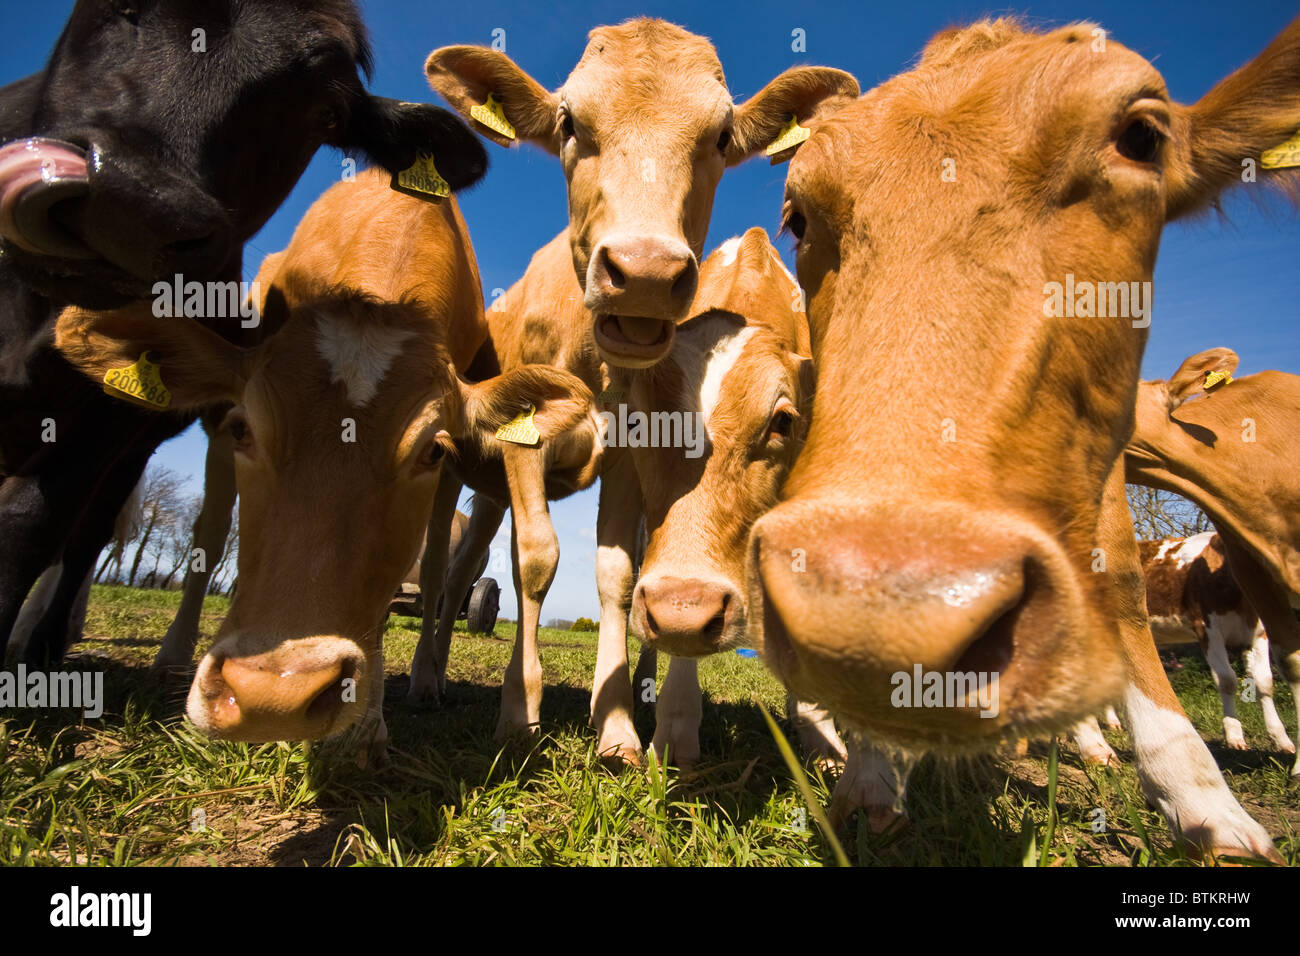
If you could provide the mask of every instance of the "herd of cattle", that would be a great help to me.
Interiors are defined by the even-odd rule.
[[[1295,751],[1272,702],[1268,643],[1300,700],[1300,377],[1269,370],[1234,380],[1236,354],[1220,347],[1191,356],[1167,381],[1137,381],[1147,324],[1097,308],[1060,318],[1043,304],[1047,285],[1111,289],[1150,282],[1163,224],[1207,208],[1256,161],[1261,179],[1300,193],[1300,165],[1260,160],[1300,130],[1300,19],[1192,106],[1173,103],[1153,65],[1114,41],[1099,52],[1087,23],[1039,33],[1004,18],[937,34],[914,67],[862,95],[853,76],[833,68],[791,67],[742,104],[734,103],[710,42],[652,18],[596,29],[566,82],[550,93],[500,51],[448,46],[428,56],[427,81],[456,111],[369,96],[366,34],[352,0],[124,4],[79,0],[45,70],[0,89],[0,638],[9,659],[50,667],[66,652],[93,562],[155,447],[201,417],[209,436],[206,499],[194,546],[217,552],[239,494],[239,585],[216,641],[196,666],[186,713],[206,733],[235,740],[319,739],[358,725],[383,754],[381,619],[427,535],[420,575],[426,606],[459,607],[508,508],[520,626],[503,684],[498,734],[538,728],[542,706],[539,612],[559,559],[547,503],[600,481],[596,560],[601,622],[590,712],[602,757],[640,763],[626,632],[671,655],[652,746],[678,764],[700,758],[698,658],[751,643],[786,686],[803,746],[843,764],[831,806],[838,820],[861,807],[874,827],[898,819],[909,765],[924,752],[968,752],[1073,727],[1088,759],[1114,761],[1093,717],[1122,702],[1143,790],[1176,832],[1203,853],[1279,858],[1267,832],[1240,807],[1168,684],[1155,640],[1200,640],[1223,696],[1227,744],[1244,747],[1227,650],[1243,646],[1276,746]],[[510,290],[486,311],[472,245],[453,195],[488,169],[480,135],[504,146],[524,140],[559,157],[571,218]],[[258,324],[205,314],[157,317],[154,282],[238,280],[244,243],[283,201],[318,146],[363,152],[374,166],[324,193],[257,276]],[[761,154],[790,161],[782,221],[796,243],[797,281],[758,228],[702,255],[715,191],[725,168]],[[1175,492],[1201,506],[1218,531],[1182,542],[1138,543],[1124,498],[1126,481]],[[411,697],[435,703],[444,690],[454,614],[427,614],[411,670]],[[899,676],[989,675],[997,706],[968,693],[934,706],[899,705]],[[156,666],[191,668],[206,577],[195,569]],[[639,412],[672,441],[612,441]],[[476,502],[452,561],[446,546],[464,486]],[[706,428],[702,454],[682,437],[692,420]],[[194,27],[209,37],[201,60],[189,52]]]

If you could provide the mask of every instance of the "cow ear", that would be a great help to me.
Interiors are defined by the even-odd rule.
[[[768,148],[782,135],[793,116],[803,128],[810,128],[855,100],[860,92],[858,83],[852,75],[836,69],[817,67],[794,67],[777,76],[753,97],[735,108],[733,136],[726,153],[727,165],[734,165]]]
[[[487,171],[488,159],[482,144],[455,114],[436,106],[398,101],[388,98],[365,95],[353,106],[346,129],[330,144],[345,150],[360,152],[391,173],[398,173],[410,167],[420,155],[432,155],[438,172],[453,190],[459,190],[477,183]]]
[[[464,411],[464,430],[466,435],[484,439],[494,436],[500,429],[518,418],[531,406],[533,410],[531,420],[540,440],[545,440],[577,427],[589,418],[593,403],[591,392],[577,376],[549,366],[524,365],[478,384],[461,383]]]
[[[1237,183],[1269,180],[1300,201],[1300,20],[1299,16],[1255,59],[1217,84],[1196,105],[1175,107],[1168,155],[1166,219],[1170,220],[1199,211],[1214,202],[1223,190]]]
[[[503,53],[481,47],[464,45],[440,48],[429,55],[425,66],[427,79],[433,90],[437,92],[482,135],[503,146],[510,146],[515,138],[533,143],[556,155],[561,151],[556,122],[559,100],[519,67]],[[494,120],[491,126],[474,117],[471,111],[486,106],[505,119],[509,126]],[[493,104],[489,107],[488,98],[493,97]]]
[[[1171,412],[1188,399],[1205,391],[1208,378],[1212,389],[1217,385],[1215,379],[1221,382],[1236,370],[1239,360],[1235,352],[1226,348],[1213,348],[1186,359],[1167,383],[1168,399]]]
[[[161,411],[193,411],[224,401],[238,401],[243,387],[243,371],[248,354],[188,317],[154,317],[150,304],[135,304],[118,310],[99,312],[68,308],[58,317],[54,345],[64,358],[90,380],[103,386],[107,394]]]

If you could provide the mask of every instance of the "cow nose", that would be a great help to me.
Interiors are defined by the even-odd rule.
[[[735,622],[741,599],[736,589],[723,582],[663,576],[644,579],[638,583],[634,593],[634,628],[647,643],[660,647],[669,653],[687,656],[701,656],[717,651]]]
[[[251,742],[317,739],[339,731],[365,708],[366,682],[358,678],[365,666],[365,655],[356,644],[341,638],[313,638],[284,642],[269,652],[247,655],[228,654],[218,645],[203,658],[192,685],[187,710],[192,721],[209,734],[226,739]]]
[[[588,304],[594,298],[600,305],[592,311],[674,321],[685,313],[694,297],[698,282],[698,264],[692,251],[680,241],[658,238],[638,237],[608,240],[599,244],[593,256],[588,277]]]
[[[1062,719],[1087,696],[1085,675],[1104,693],[1118,692],[1116,681],[1087,661],[1083,639],[1072,649],[1066,635],[1083,638],[1085,615],[1071,570],[1059,548],[1024,523],[1004,516],[901,508],[888,512],[856,512],[851,505],[793,499],[758,521],[751,538],[750,600],[759,623],[757,639],[769,664],[793,691],[901,743],[993,736],[1013,720]],[[944,694],[947,687],[972,689],[981,679],[997,698],[992,708],[965,693]],[[942,689],[939,697],[919,704],[910,687],[927,682]],[[1017,711],[1025,687],[1041,691],[1028,711]],[[1098,656],[1122,674],[1117,646]]]

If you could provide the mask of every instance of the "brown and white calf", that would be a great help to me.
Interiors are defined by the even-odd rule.
[[[454,201],[420,208],[420,284],[407,285],[402,262],[390,257],[387,271],[366,247],[370,242],[392,249],[386,210],[414,199],[387,195],[386,177],[367,174],[333,188],[298,229],[325,231],[306,247],[294,244],[269,264],[268,309],[278,309],[279,331],[255,349],[239,350],[187,318],[156,319],[146,310],[93,313],[69,311],[60,321],[56,344],[72,364],[96,381],[147,356],[167,391],[170,408],[193,409],[227,401],[235,405],[223,424],[234,445],[240,513],[239,588],[213,648],[204,656],[190,689],[187,714],[200,730],[236,740],[315,739],[339,733],[382,702],[382,621],[393,593],[415,557],[446,459],[500,455],[496,431],[531,404],[535,426],[544,439],[575,429],[596,438],[589,391],[570,374],[544,366],[522,367],[476,385],[457,376],[451,355],[481,319],[481,295],[472,249]],[[351,201],[369,194],[376,204],[335,209],[330,198],[348,191]],[[328,257],[336,282],[316,283],[324,273],[314,256]]]
[[[430,85],[486,136],[505,146],[517,139],[540,146],[562,160],[570,211],[568,228],[534,257],[528,272],[494,307],[513,317],[509,331],[493,336],[501,369],[521,360],[552,362],[578,374],[599,394],[609,367],[647,368],[668,354],[675,328],[694,300],[714,195],[723,170],[772,146],[792,118],[803,124],[858,93],[857,81],[843,71],[812,67],[786,69],[744,104],[733,103],[716,51],[708,40],[661,20],[642,18],[592,30],[585,53],[560,89],[550,93],[501,52],[459,45],[432,52],[425,66]],[[600,752],[637,760],[642,748],[632,723],[632,688],[627,678],[626,617],[631,597],[639,505],[631,464],[614,448],[603,461],[596,571],[602,618],[592,704]],[[512,514],[523,648],[535,648],[540,607],[558,563],[558,545],[546,505],[546,468],[519,450],[506,458],[513,494],[527,503]],[[540,667],[534,649],[508,671],[501,728],[537,726],[541,696]],[[445,672],[448,635],[437,635],[428,619],[412,670],[412,695],[436,698]],[[435,506],[429,537],[440,534],[455,504],[448,485]],[[494,129],[479,120],[490,95],[509,125]],[[421,587],[432,594],[443,585],[435,563],[426,561]],[[475,529],[481,536],[501,518],[486,507]]]
[[[818,384],[808,439],[775,509],[758,521],[751,536],[748,581],[757,646],[794,693],[822,704],[851,727],[912,752],[985,750],[1010,734],[1053,732],[1124,696],[1145,791],[1177,831],[1202,850],[1277,857],[1267,833],[1240,808],[1168,685],[1147,626],[1138,552],[1124,499],[1124,463],[1147,324],[1144,306],[1058,310],[1062,289],[1148,289],[1163,224],[1203,208],[1240,179],[1241,161],[1287,140],[1300,126],[1300,20],[1288,27],[1262,55],[1189,107],[1172,102],[1161,76],[1145,59],[1082,23],[1041,34],[1000,19],[942,33],[928,44],[918,64],[815,126],[788,169],[785,222],[797,238],[796,271],[806,293]]]
[[[1142,381],[1138,387],[1135,431],[1124,453],[1127,481],[1172,491],[1198,504],[1214,522],[1234,577],[1267,631],[1273,654],[1297,701],[1300,717],[1300,485],[1295,466],[1300,457],[1300,376],[1271,370],[1231,379],[1238,365],[1237,354],[1226,348],[1214,348],[1188,358],[1169,380]],[[1300,776],[1300,758],[1291,773]]]
[[[1245,653],[1246,671],[1263,711],[1266,729],[1278,748],[1289,754],[1296,751],[1278,714],[1272,695],[1272,676],[1267,635],[1230,569],[1221,538],[1213,530],[1188,537],[1139,542],[1151,629],[1157,645],[1197,643],[1204,654],[1222,700],[1224,736],[1228,747],[1240,750],[1248,749],[1234,703],[1239,685],[1228,652]],[[1082,728],[1075,728],[1081,752],[1089,762],[1112,763],[1115,756],[1101,735],[1094,717]]]

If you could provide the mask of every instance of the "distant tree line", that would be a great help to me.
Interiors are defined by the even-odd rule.
[[[186,479],[164,466],[156,464],[148,468],[141,488],[138,513],[127,524],[126,533],[106,546],[95,578],[95,582],[158,589],[178,589],[193,558],[191,553],[193,529],[203,504],[203,494],[185,495],[183,488]],[[205,555],[211,573],[208,594],[228,594],[235,581],[238,547],[238,513],[236,509],[220,555]]]

